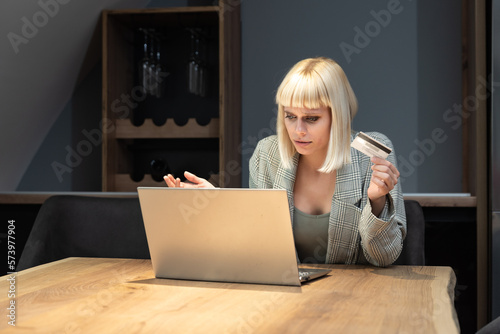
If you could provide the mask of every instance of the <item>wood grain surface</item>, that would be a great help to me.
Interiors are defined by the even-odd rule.
[[[0,319],[0,333],[15,333],[427,333],[458,333],[458,323],[453,303],[455,276],[450,267],[423,267],[395,266],[380,268],[370,266],[320,265],[314,266],[333,268],[329,275],[297,287],[158,279],[154,279],[150,260],[78,258],[69,258],[2,277],[0,281],[0,307],[5,314]],[[15,299],[15,328],[9,324],[9,304]],[[15,298],[8,297],[13,287],[15,291]]]

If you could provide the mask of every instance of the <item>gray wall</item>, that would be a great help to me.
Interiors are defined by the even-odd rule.
[[[122,0],[90,1],[52,0],[24,1],[4,0],[0,2],[0,76],[1,117],[0,124],[0,191],[27,190],[79,190],[81,184],[97,184],[100,180],[95,179],[95,156],[101,147],[94,146],[82,162],[75,161],[61,179],[57,177],[52,168],[53,162],[59,162],[63,165],[67,154],[66,147],[75,149],[74,143],[83,126],[95,120],[100,111],[100,94],[96,94],[96,90],[100,90],[100,80],[96,80],[94,70],[98,65],[100,53],[100,37],[99,22],[102,9],[128,7],[132,5],[144,5],[147,1]],[[82,181],[76,181],[77,170],[86,176]],[[74,124],[73,121],[86,120],[81,124]],[[92,85],[87,86],[90,79]]]
[[[258,0],[243,2],[242,20],[243,60],[243,146],[245,173],[243,181],[247,182],[248,168],[246,164],[251,155],[257,139],[267,136],[274,127],[272,120],[275,116],[274,93],[285,73],[292,65],[302,58],[318,56],[327,56],[337,60],[344,69],[359,100],[360,109],[354,121],[354,128],[363,131],[378,131],[386,134],[392,140],[396,150],[404,192],[461,192],[461,132],[450,128],[449,124],[443,124],[443,112],[461,100],[461,39],[460,2],[450,0],[437,2],[429,1],[379,1],[334,2],[326,1],[290,1],[284,2]],[[382,17],[381,11],[388,12],[388,7],[393,8],[391,16],[384,15],[383,25],[374,16]],[[444,134],[432,137],[432,132],[441,128]],[[357,48],[346,55],[345,49],[351,46]],[[359,31],[364,32],[369,37],[364,39]],[[435,143],[434,137],[439,138],[440,143]]]
[[[419,0],[418,5],[418,34],[417,38],[418,52],[418,115],[417,121],[418,137],[412,140],[413,149],[405,157],[410,163],[414,162],[418,176],[416,190],[420,192],[460,192],[462,188],[461,180],[462,172],[462,126],[458,122],[462,101],[462,62],[461,55],[462,51],[461,38],[461,6],[460,1],[449,0],[432,2]],[[419,144],[414,144],[417,139]]]
[[[446,120],[447,110],[461,101],[460,2],[449,0],[434,2],[429,0],[373,1],[283,1],[243,0],[242,5],[242,118],[243,185],[248,185],[248,162],[257,140],[273,133],[275,116],[274,93],[285,73],[297,61],[306,57],[327,56],[337,60],[346,72],[357,95],[361,107],[353,125],[358,130],[383,132],[391,138],[396,149],[404,192],[461,192],[461,131],[451,126],[456,124]],[[54,161],[64,164],[70,149],[76,150],[81,142],[87,139],[83,132],[99,128],[100,106],[100,79],[99,44],[88,42],[100,37],[89,38],[98,25],[98,7],[103,8],[106,4],[86,2],[86,6],[95,7],[94,11],[66,12],[61,11],[50,23],[61,20],[58,29],[32,39],[40,40],[40,47],[31,49],[31,41],[22,52],[23,61],[34,64],[35,72],[24,69],[20,59],[12,55],[10,42],[0,44],[1,98],[9,103],[1,111],[4,122],[0,123],[1,137],[0,154],[17,158],[2,163],[2,174],[8,174],[0,180],[0,190],[100,190],[100,145],[96,143],[80,162],[73,161],[74,168],[58,177],[52,167]],[[80,48],[70,54],[60,51],[75,46],[66,39],[61,43],[58,31],[71,24],[74,16],[85,17],[79,24],[87,27],[88,34],[73,32],[74,38],[86,41],[87,48]],[[0,31],[4,36],[21,23],[20,19],[33,13],[12,0],[1,4],[1,16],[7,16],[5,9],[16,9],[15,15],[9,14],[11,25],[6,27],[3,19]],[[156,1],[141,3],[149,7],[183,5],[189,2]],[[61,62],[74,64],[54,74],[54,67]],[[81,70],[82,64],[87,68],[76,86],[74,78]],[[18,77],[20,83],[12,86],[12,80]],[[113,5],[122,5],[127,2],[115,1]],[[55,82],[60,86],[48,85],[47,81]],[[214,1],[196,1],[210,5]],[[78,6],[72,2],[64,6]],[[67,78],[74,71],[72,81]],[[37,131],[37,136],[27,135]]]

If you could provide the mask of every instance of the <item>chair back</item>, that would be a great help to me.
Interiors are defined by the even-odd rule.
[[[476,332],[476,334],[499,334],[500,332],[500,316],[499,316],[487,324]]]
[[[150,258],[148,246],[138,198],[119,198],[58,195],[47,199],[41,207],[20,258],[17,270],[21,270],[68,257],[99,257],[122,258]]]
[[[407,233],[406,237],[403,243],[403,250],[399,257],[394,263],[396,265],[425,265],[425,220],[422,208],[418,202],[414,200],[404,200],[405,209],[406,213]]]

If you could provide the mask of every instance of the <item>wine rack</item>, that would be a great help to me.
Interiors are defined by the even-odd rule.
[[[240,13],[239,2],[228,0],[213,6],[147,9],[103,10],[103,124],[102,191],[136,191],[137,186],[166,186],[160,176],[164,173],[171,173],[182,178],[184,169],[190,171],[221,187],[241,187],[241,156],[239,149],[241,138],[241,92]],[[193,84],[193,73],[203,78]]]

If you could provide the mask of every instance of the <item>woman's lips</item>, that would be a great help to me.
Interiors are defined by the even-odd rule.
[[[308,146],[311,142],[309,141],[298,141],[296,140],[294,141],[297,146],[304,147]]]

